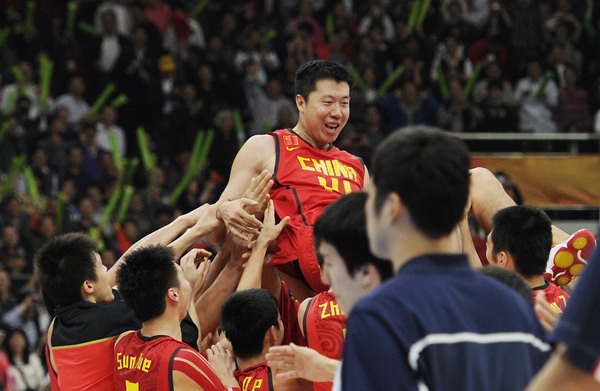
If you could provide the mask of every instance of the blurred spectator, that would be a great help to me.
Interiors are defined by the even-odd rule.
[[[8,261],[16,257],[28,259],[28,250],[26,244],[16,228],[11,225],[6,225],[1,228],[1,238],[2,244],[0,247],[0,269],[4,264],[4,268],[8,268]],[[32,272],[32,265],[28,264],[27,271]]]
[[[8,271],[0,267],[0,313],[5,313],[11,309],[19,303],[16,298],[12,289],[12,285],[10,275]]]
[[[505,90],[502,81],[497,80],[493,80],[487,83],[487,94],[480,104],[480,108],[483,116],[479,124],[479,132],[515,132],[517,129],[517,114],[515,108],[506,102]]]
[[[89,182],[89,184],[99,183],[103,175],[102,162],[102,155],[108,152],[97,146],[96,139],[97,131],[95,125],[92,123],[85,123],[79,136],[79,142],[83,155],[83,159],[81,167]]]
[[[64,172],[66,164],[66,155],[69,144],[67,138],[67,124],[63,119],[58,116],[51,119],[49,131],[48,135],[38,143],[38,147],[43,148],[48,156],[48,164],[51,169],[62,175]]]
[[[533,0],[517,0],[505,3],[506,7],[511,19],[512,25],[509,48],[509,57],[511,60],[511,66],[515,77],[524,71],[528,58],[539,56],[544,40],[540,6],[540,2]]]
[[[13,381],[9,373],[9,369],[10,365],[8,357],[4,350],[0,349],[0,390],[10,391],[13,387]],[[0,347],[3,346],[6,335],[6,331],[0,323]]]
[[[127,6],[123,4],[125,0],[104,0],[97,8],[94,15],[94,24],[97,30],[102,30],[102,15],[105,11],[110,10],[115,15],[116,25],[118,33],[125,36],[129,35],[131,28],[131,18],[129,10]]]
[[[28,113],[28,118],[33,119],[39,116],[40,112],[39,103],[39,96],[40,88],[34,81],[34,73],[31,64],[26,61],[20,61],[17,68],[22,76],[22,86],[17,79],[11,84],[5,84],[0,93],[0,107],[3,113],[11,113],[15,108],[19,96],[23,95],[27,97],[31,103],[30,109]],[[52,106],[51,102],[48,102],[48,107]]]
[[[510,82],[504,79],[502,73],[502,69],[497,62],[489,62],[485,68],[485,76],[480,80],[476,82],[473,91],[473,101],[477,104],[482,103],[485,99],[489,97],[489,87],[490,83],[495,83],[500,86],[502,94],[501,99],[502,103],[508,105],[514,105],[514,93]]]
[[[154,23],[163,36],[166,31],[170,21],[171,15],[171,8],[169,4],[164,2],[160,0],[142,0],[145,7],[145,13],[146,19]]]
[[[420,92],[415,84],[407,81],[401,89],[394,90],[386,95],[381,102],[381,109],[387,124],[387,131],[392,131],[405,126],[421,124],[430,125],[435,124],[440,105],[433,95],[425,91]]]
[[[255,28],[251,28],[245,32],[240,49],[236,52],[234,60],[235,68],[240,75],[244,75],[246,69],[249,64],[253,64],[257,67],[255,78],[260,85],[265,85],[268,79],[269,73],[277,72],[280,68],[281,64],[276,52],[270,49],[262,40],[261,32]]]
[[[464,14],[464,18],[476,26],[480,26],[485,17],[488,13],[490,9],[490,0],[460,0],[463,6]]]
[[[293,35],[295,33],[301,28],[308,32],[311,51],[318,51],[319,46],[323,44],[325,40],[323,28],[319,22],[312,14],[311,1],[303,0],[298,2],[298,15],[289,21],[286,28],[286,32]]]
[[[69,114],[69,121],[70,125],[76,125],[86,117],[89,113],[90,106],[85,99],[84,95],[86,88],[83,78],[79,76],[72,76],[69,82],[69,92],[58,97],[56,101],[56,107],[62,107],[66,108]]]
[[[40,359],[34,352],[23,330],[17,328],[8,332],[3,345],[3,349],[7,354],[10,364],[9,372],[13,380],[13,391],[26,391],[39,390],[42,384],[44,378],[45,372]]]
[[[464,47],[463,44],[458,41],[457,37],[449,34],[442,43],[438,44],[431,67],[431,80],[438,80],[438,66],[445,74],[447,79],[454,78],[458,78],[464,81],[469,78],[473,70],[472,64],[469,59],[465,57]]]
[[[26,152],[26,144],[23,135],[19,133],[20,122],[17,115],[11,115],[7,120],[8,126],[8,130],[5,136],[0,142],[0,171],[6,174],[10,169],[13,159]]]
[[[457,79],[452,79],[448,82],[449,94],[449,100],[440,112],[438,122],[440,127],[452,132],[473,132],[477,130],[479,121],[482,119],[482,113],[476,105],[471,105],[464,93],[463,84]]]
[[[466,20],[464,16],[463,7],[462,3],[457,0],[449,1],[448,8],[448,13],[446,19],[440,32],[442,37],[451,34],[459,38],[460,41],[469,43],[472,42],[475,37],[476,29],[472,22]]]
[[[544,77],[540,60],[530,60],[527,66],[527,76],[519,80],[516,86],[515,93],[515,99],[520,105],[520,120],[519,127],[521,131],[526,132],[542,133],[549,132],[556,132],[556,125],[552,119],[552,111],[558,102],[558,89],[555,82],[551,79]]]
[[[558,131],[562,132],[566,132],[569,127],[575,126],[578,132],[589,132],[591,119],[588,101],[588,94],[586,90],[579,85],[578,74],[574,67],[568,66],[564,71],[565,86],[559,90],[558,105],[556,112],[556,119]]]
[[[48,157],[45,149],[39,146],[34,149],[30,159],[30,165],[34,175],[38,183],[38,188],[41,194],[48,196],[54,195],[58,192],[59,180],[59,176],[58,172],[50,168],[48,164]]]
[[[115,108],[111,106],[105,106],[102,110],[100,120],[96,125],[96,145],[101,149],[112,152],[110,139],[111,135],[114,137],[118,152],[124,156],[126,152],[126,142],[124,130],[116,124],[117,116],[117,112]]]
[[[367,14],[360,20],[358,27],[358,33],[363,36],[369,34],[375,26],[380,27],[382,34],[382,38],[386,41],[390,43],[395,39],[395,32],[394,25],[390,17],[386,14],[384,5],[382,0],[372,0]]]
[[[100,77],[96,82],[98,90],[104,88],[104,84],[122,76],[125,70],[125,60],[129,50],[129,42],[126,37],[118,32],[115,12],[110,8],[100,14],[101,26],[101,36],[95,40],[92,48],[93,64]]]
[[[13,329],[17,328],[22,329],[30,346],[37,347],[40,336],[42,330],[47,330],[51,319],[46,311],[44,306],[37,294],[31,293],[26,296],[19,304],[3,314],[2,321],[7,325]]]
[[[210,166],[210,170],[215,171],[224,181],[225,185],[229,177],[231,165],[239,148],[238,140],[234,128],[233,115],[230,110],[221,110],[216,115],[214,120],[215,134],[213,144],[209,154]]]

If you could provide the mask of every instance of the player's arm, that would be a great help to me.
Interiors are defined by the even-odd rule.
[[[301,331],[303,336],[306,338],[306,331],[304,327],[304,319],[306,315],[306,311],[308,311],[311,301],[312,303],[313,297],[309,297],[302,301],[302,302],[299,307],[298,312],[298,325]]]
[[[293,344],[287,345],[271,347],[266,355],[267,362],[270,367],[276,370],[276,376],[281,379],[289,379],[300,378],[316,382],[320,382],[333,381],[340,361],[329,358],[320,354],[316,351],[312,349],[304,347],[300,347]]]
[[[237,381],[233,375],[233,366],[229,377],[226,373],[222,373],[223,379],[216,375],[206,361],[202,359],[199,353],[189,349],[185,348],[177,351],[171,362],[173,378],[173,385],[175,390],[180,391],[193,391],[197,390],[212,391],[223,391],[229,388],[239,388]]]

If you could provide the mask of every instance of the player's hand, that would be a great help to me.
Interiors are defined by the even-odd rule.
[[[211,263],[208,257],[212,256],[209,251],[202,249],[193,249],[180,259],[180,265],[183,271],[185,277],[190,283],[194,291],[197,288],[202,289],[202,287],[207,278]]]
[[[257,202],[257,206],[247,208],[247,212],[257,215],[262,215],[268,204],[269,200],[269,192],[274,183],[271,179],[272,175],[269,171],[264,170],[257,176],[252,178],[249,186],[242,196],[242,198],[246,198]]]
[[[551,333],[554,329],[559,319],[560,315],[556,310],[552,308],[546,300],[545,292],[541,292],[536,296],[535,301],[534,310],[542,326],[547,333]]]
[[[314,382],[333,381],[339,361],[331,359],[320,354],[314,350],[304,347],[300,347],[292,343],[288,346],[284,345],[280,346],[271,347],[266,355],[268,365],[276,371],[276,376],[281,379],[303,378]]]
[[[213,215],[216,213],[215,206],[210,204],[206,203],[185,214],[180,217],[186,221],[186,222],[190,227],[195,225],[198,221],[204,220],[212,214]]]
[[[266,208],[263,223],[263,227],[257,239],[257,245],[266,245],[267,247],[273,243],[277,238],[280,234],[283,229],[288,223],[290,221],[290,217],[286,217],[277,224],[275,224],[275,214],[274,207],[272,199]]]
[[[219,378],[225,387],[229,388],[234,387],[239,387],[239,384],[233,375],[235,368],[234,355],[219,342],[206,350],[207,359],[212,369]]]
[[[251,240],[254,234],[258,234],[258,229],[262,227],[262,223],[257,218],[247,211],[247,208],[255,208],[259,205],[256,201],[244,198],[224,202],[219,205],[216,216],[219,220],[223,221],[228,231],[243,240]]]

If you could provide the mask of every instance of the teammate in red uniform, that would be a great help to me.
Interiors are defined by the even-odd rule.
[[[226,200],[239,198],[247,187],[251,179],[265,170],[273,174],[274,185],[271,193],[277,215],[281,218],[290,216],[291,220],[277,241],[279,249],[272,262],[284,273],[287,281],[297,297],[304,299],[327,289],[321,280],[312,242],[312,226],[324,208],[342,195],[362,188],[367,174],[362,162],[357,158],[332,146],[349,118],[351,74],[343,65],[332,61],[315,60],[302,65],[296,73],[296,104],[299,111],[299,122],[293,129],[279,130],[268,135],[258,135],[249,139],[240,150],[233,164],[229,182],[221,197],[217,216],[222,219],[230,232],[240,235],[251,235],[261,225],[260,221],[239,209],[239,204]],[[255,228],[244,228],[249,221]]]
[[[174,263],[174,253],[170,248],[162,246],[149,246],[138,249],[127,256],[123,265],[118,269],[117,278],[125,302],[132,307],[135,314],[142,322],[142,328],[137,331],[129,331],[121,335],[115,344],[114,351],[114,362],[115,390],[120,391],[143,390],[161,390],[196,389],[207,391],[227,389],[223,383],[228,387],[237,387],[237,383],[231,374],[233,362],[229,368],[220,368],[221,380],[202,356],[181,340],[181,330],[179,324],[185,317],[189,308],[192,296],[193,284],[202,284],[207,274],[209,263],[205,260],[197,269],[194,263],[199,250],[193,250],[181,259],[181,266]]]
[[[487,257],[490,263],[513,270],[522,276],[532,289],[534,296],[543,291],[548,302],[560,314],[565,307],[569,298],[568,294],[557,286],[545,280],[544,275],[548,258],[552,244],[552,226],[549,217],[542,211],[536,208],[528,206],[513,206],[498,211],[492,221],[492,230],[488,236],[487,245]]]

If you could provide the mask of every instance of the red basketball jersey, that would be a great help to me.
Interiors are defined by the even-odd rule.
[[[539,293],[543,291],[546,296],[546,300],[558,313],[562,313],[569,299],[569,294],[553,283],[546,281],[546,284],[542,286],[533,289],[534,298]]]
[[[149,391],[174,390],[172,373],[178,371],[183,373],[193,380],[206,391],[213,390],[223,391],[225,388],[206,360],[196,351],[184,343],[168,336],[145,337],[139,331],[126,334],[115,346],[114,356],[115,360],[115,367],[114,374],[116,391],[136,391],[140,390]]]
[[[332,359],[341,360],[343,351],[346,318],[340,309],[335,297],[331,292],[327,291],[320,293],[311,299],[304,314],[303,324],[304,334],[309,348],[311,348]],[[330,391],[332,388],[332,382],[319,382],[314,384],[314,391]]]
[[[273,386],[272,374],[266,363],[262,363],[240,370],[236,370],[234,374],[242,390],[243,391],[274,391]]]

